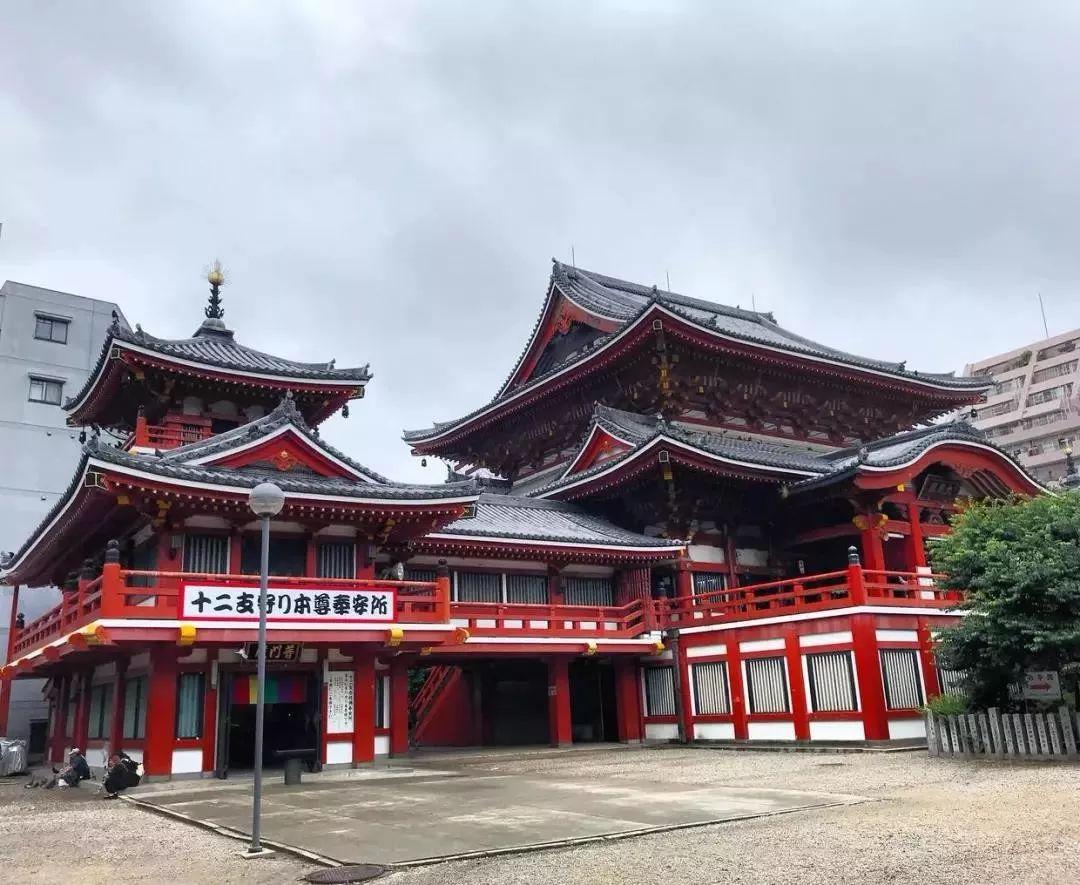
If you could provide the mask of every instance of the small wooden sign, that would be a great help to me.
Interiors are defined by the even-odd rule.
[[[300,660],[303,647],[302,643],[267,643],[267,663],[282,662],[296,662]],[[258,652],[258,642],[249,642],[244,645],[244,656],[247,660],[256,661]]]

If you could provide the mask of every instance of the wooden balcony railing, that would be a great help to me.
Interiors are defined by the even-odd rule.
[[[637,600],[621,606],[450,602],[449,578],[443,575],[433,582],[335,579],[277,576],[270,577],[271,589],[312,589],[349,591],[395,589],[395,609],[392,624],[453,624],[467,628],[473,637],[558,637],[627,639],[640,637],[654,630],[741,621],[864,605],[940,609],[957,607],[964,594],[939,588],[934,575],[864,569],[855,561],[843,570],[734,588],[709,591],[671,599]],[[118,562],[106,562],[101,577],[79,580],[77,589],[67,593],[59,606],[15,632],[11,647],[13,660],[49,644],[97,619],[175,620],[181,617],[179,602],[181,587],[243,588],[258,592],[258,578],[253,576],[120,569]]]
[[[149,424],[144,416],[140,415],[136,419],[135,431],[127,442],[125,448],[137,447],[164,450],[171,449],[206,439],[213,435],[211,418],[199,416],[185,416],[172,418],[159,425]]]

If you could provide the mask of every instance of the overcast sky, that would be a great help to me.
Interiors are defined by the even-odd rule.
[[[398,437],[401,431],[460,416],[489,400],[514,364],[541,307],[553,255],[611,275],[662,285],[698,297],[772,310],[783,325],[826,343],[926,370],[947,370],[1043,336],[1036,294],[1044,295],[1051,334],[1080,325],[1080,6],[1074,3],[724,3],[440,2],[60,2],[7,0],[0,35],[0,278],[118,301],[129,320],[162,337],[186,337],[199,323],[207,286],[199,277],[215,255],[227,266],[226,320],[244,343],[295,358],[372,365],[376,377],[348,420],[333,418],[324,435],[370,466],[400,479],[442,480],[441,465],[422,469]]]

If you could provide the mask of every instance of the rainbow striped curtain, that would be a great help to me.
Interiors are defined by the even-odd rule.
[[[267,673],[265,685],[265,703],[302,703],[306,700],[308,676],[302,674],[273,674]],[[233,680],[232,704],[255,704],[257,697],[257,677],[253,675],[240,675]]]

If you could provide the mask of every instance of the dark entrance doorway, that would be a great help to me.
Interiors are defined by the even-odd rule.
[[[311,671],[275,671],[267,673],[263,751],[264,768],[280,768],[284,762],[277,752],[284,750],[310,750],[309,768],[319,768],[319,749],[321,741],[321,696],[318,673]],[[255,739],[256,690],[254,673],[244,672],[222,673],[219,712],[216,775],[227,778],[229,772],[250,770],[254,767]]]
[[[572,740],[577,743],[618,741],[618,722],[616,704],[616,694],[614,670],[610,660],[599,658],[583,658],[571,662],[569,668],[571,708]]]
[[[548,740],[547,695],[547,668],[545,663],[532,661],[499,661],[483,665],[480,674],[482,737],[482,743],[491,746],[500,746],[545,744]]]

